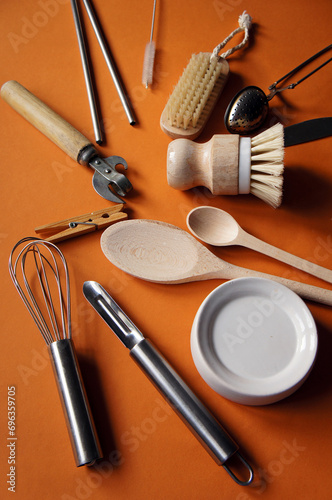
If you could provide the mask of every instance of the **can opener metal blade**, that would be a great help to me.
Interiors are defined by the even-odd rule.
[[[108,200],[117,203],[125,203],[119,196],[125,196],[132,188],[131,183],[123,173],[118,172],[116,166],[121,165],[126,170],[128,167],[126,161],[119,156],[111,156],[106,158],[102,158],[91,142],[38,98],[16,81],[8,81],[2,87],[0,93],[2,98],[14,109],[74,160],[84,166],[88,165],[94,169],[93,182],[93,187],[99,195]]]

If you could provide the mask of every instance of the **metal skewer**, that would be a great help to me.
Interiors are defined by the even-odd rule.
[[[87,12],[103,54],[107,65],[110,72],[117,91],[126,114],[129,122],[133,126],[136,122],[129,100],[126,94],[118,72],[113,60],[112,56],[103,35],[96,16],[89,0],[83,0],[83,2]]]
[[[71,0],[71,4],[72,8],[75,26],[79,47],[83,69],[85,81],[88,97],[92,121],[94,130],[95,138],[97,144],[102,144],[102,135],[100,125],[100,119],[98,113],[98,109],[95,96],[92,80],[88,57],[86,47],[78,5],[76,0]]]

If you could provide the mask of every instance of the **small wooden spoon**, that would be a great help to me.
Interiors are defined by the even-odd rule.
[[[213,254],[188,233],[177,227],[160,221],[137,219],[138,220],[121,221],[105,230],[101,238],[101,248],[105,255],[114,265],[131,275],[152,282],[169,284],[182,283],[212,279],[229,279],[243,277],[259,277],[271,279],[287,286],[304,298],[332,306],[332,291],[244,268],[230,264],[220,259]]]
[[[205,206],[194,208],[187,216],[187,225],[191,232],[198,238],[206,243],[217,246],[240,245],[252,249],[281,261],[326,281],[332,284],[332,271],[282,250],[263,241],[251,235],[243,230],[232,216],[226,212],[215,207]]]

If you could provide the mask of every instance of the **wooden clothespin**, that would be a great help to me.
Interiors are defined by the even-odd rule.
[[[61,241],[106,227],[117,221],[127,219],[129,215],[121,211],[124,205],[125,204],[118,204],[111,207],[57,222],[35,228],[35,232],[48,242],[57,243]],[[48,234],[51,236],[44,237]]]

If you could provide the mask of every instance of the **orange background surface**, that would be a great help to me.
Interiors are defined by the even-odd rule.
[[[11,248],[21,237],[34,236],[34,227],[110,206],[91,187],[92,170],[76,164],[1,100],[1,315],[2,329],[0,373],[0,498],[10,498],[6,483],[8,471],[7,386],[16,386],[16,499],[170,500],[255,499],[274,500],[295,498],[328,500],[331,496],[331,454],[332,382],[331,378],[332,308],[307,301],[318,327],[319,347],[316,363],[307,381],[294,395],[278,403],[260,407],[242,406],[222,398],[206,385],[195,368],[190,351],[190,330],[200,302],[221,282],[215,280],[178,285],[152,284],[126,275],[108,262],[100,250],[100,233],[94,233],[58,244],[67,259],[72,281],[73,337],[105,458],[97,467],[76,469],[48,356],[42,339],[11,282],[6,266]],[[332,193],[331,138],[286,149],[285,156],[284,202],[279,209],[273,209],[251,195],[214,197],[201,188],[185,192],[175,191],[166,184],[166,152],[170,139],[159,129],[159,118],[167,99],[193,52],[210,51],[238,26],[238,16],[246,9],[253,19],[249,46],[229,58],[230,76],[219,103],[198,142],[205,142],[217,133],[226,133],[222,116],[233,94],[249,83],[263,88],[330,43],[332,7],[330,0],[305,0],[270,2],[263,0],[174,1],[158,0],[154,38],[157,46],[153,87],[147,90],[140,84],[144,49],[149,38],[153,0],[93,1],[138,118],[135,128],[128,124],[90,23],[87,32],[107,141],[100,149],[102,156],[114,154],[124,157],[129,165],[128,176],[135,189],[126,199],[129,218],[147,218],[165,221],[186,229],[185,216],[194,206],[211,205],[228,210],[248,232],[290,252],[327,267],[332,267]],[[69,0],[2,0],[0,22],[0,83],[16,79],[93,141],[93,132],[71,9]],[[251,487],[238,487],[223,469],[218,467],[174,413],[162,407],[164,419],[155,419],[162,398],[129,357],[128,352],[86,302],[81,291],[84,280],[100,281],[147,337],[151,339],[239,444],[243,453],[255,467],[255,480]],[[321,116],[332,116],[331,89],[331,66],[327,66],[305,82],[271,101],[270,125],[280,120],[285,126]],[[231,263],[328,288],[332,286],[247,249],[231,247],[210,250]]]

